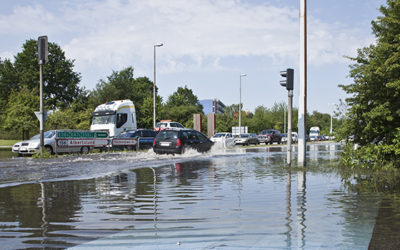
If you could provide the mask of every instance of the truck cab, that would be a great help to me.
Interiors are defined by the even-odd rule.
[[[108,132],[110,137],[114,137],[118,135],[122,132],[128,130],[132,130],[137,129],[135,106],[131,100],[119,100],[117,101],[111,101],[101,105],[97,106],[93,113],[92,113],[90,129],[92,131],[104,131]]]

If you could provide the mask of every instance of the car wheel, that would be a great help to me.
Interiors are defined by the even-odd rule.
[[[45,149],[46,151],[52,155],[53,154],[53,150],[51,146],[47,145],[46,144]]]
[[[84,154],[88,154],[89,152],[89,148],[85,146],[86,147],[82,147],[81,149],[81,153]]]

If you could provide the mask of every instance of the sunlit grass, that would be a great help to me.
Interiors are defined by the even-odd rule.
[[[0,146],[7,146],[11,147],[12,146],[16,143],[20,141],[21,140],[4,140],[0,139]]]

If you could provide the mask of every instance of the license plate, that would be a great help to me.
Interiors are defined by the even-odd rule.
[[[160,146],[170,146],[171,144],[171,142],[160,142]]]

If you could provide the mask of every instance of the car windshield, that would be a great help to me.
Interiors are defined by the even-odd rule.
[[[123,132],[118,136],[116,137],[120,138],[130,138],[134,136],[135,132],[136,131],[125,131],[127,132]]]
[[[167,127],[167,123],[157,123],[156,126],[156,128],[160,127],[163,128]]]
[[[176,131],[168,130],[164,130],[162,131],[157,135],[157,139],[177,139],[178,137],[178,133],[180,132]]]
[[[212,137],[217,138],[224,137],[226,135],[222,133],[218,133],[216,134]]]
[[[115,124],[115,115],[103,115],[101,116],[93,116],[91,125],[102,124]]]
[[[49,131],[44,132],[44,138],[51,138],[55,135],[55,131],[53,130]],[[40,139],[40,134],[38,134],[34,136],[30,139],[32,140],[36,139]]]
[[[249,134],[242,134],[238,136],[241,138],[248,138],[249,136]]]

